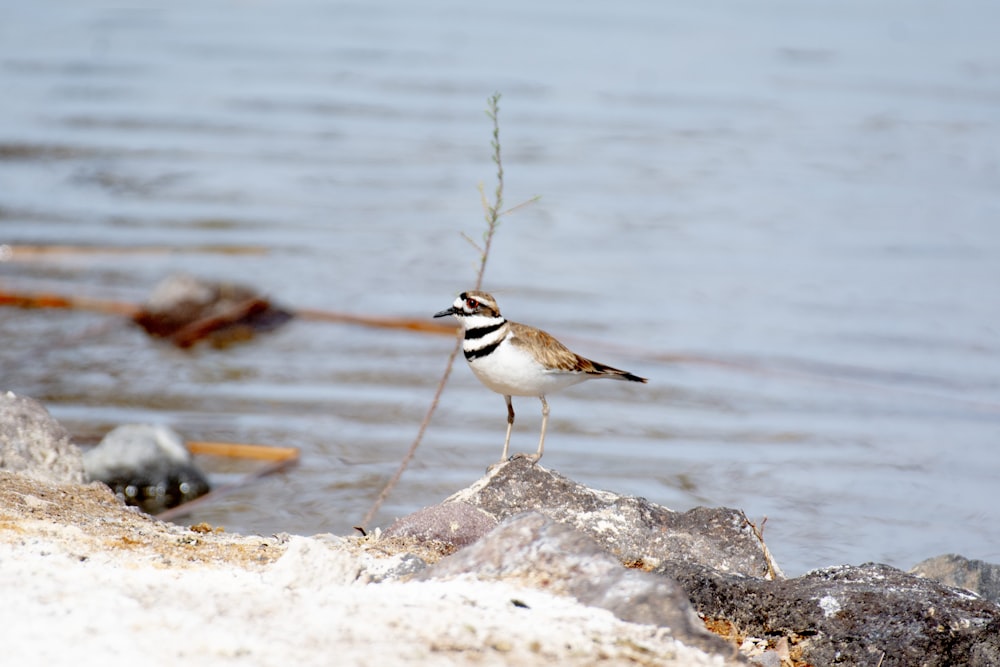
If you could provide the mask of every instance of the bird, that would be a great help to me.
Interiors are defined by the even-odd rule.
[[[508,460],[509,445],[515,416],[512,401],[512,396],[534,396],[540,398],[542,409],[541,431],[536,454],[523,456],[535,463],[542,458],[549,411],[546,395],[590,379],[605,378],[644,383],[648,380],[628,372],[586,358],[572,351],[550,334],[540,329],[506,319],[501,314],[495,297],[483,291],[473,290],[460,293],[450,308],[434,314],[434,318],[454,316],[464,330],[463,353],[473,373],[488,388],[504,396],[507,409],[507,427],[501,462]]]

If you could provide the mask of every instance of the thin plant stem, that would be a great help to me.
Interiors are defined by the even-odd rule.
[[[504,176],[502,160],[498,118],[500,93],[496,91],[490,99],[487,114],[493,125],[493,135],[491,143],[493,150],[493,160],[497,169],[497,184],[494,195],[494,201],[492,205],[486,204],[486,215],[487,229],[484,235],[484,243],[475,286],[477,290],[481,288],[485,270],[493,238],[499,223],[503,201]]]
[[[481,248],[467,236],[463,235],[480,253],[480,261],[475,286],[477,290],[481,288],[492,241],[501,217],[509,211],[501,212],[503,200],[503,170],[498,120],[500,93],[496,92],[488,99],[487,116],[492,120],[493,128],[491,145],[493,149],[493,161],[497,168],[497,184],[494,194],[494,204],[489,203],[481,186],[480,192],[485,212],[487,227],[483,237],[484,244]],[[449,378],[462,343],[461,333],[459,330],[455,345],[451,351],[431,402],[414,439],[391,479],[385,485],[361,522],[361,529],[369,524],[397,484],[411,461],[414,457],[440,401],[441,396]],[[509,210],[520,208],[523,203]]]

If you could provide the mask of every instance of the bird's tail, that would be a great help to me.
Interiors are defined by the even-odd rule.
[[[636,375],[626,371],[592,361],[594,368],[593,374],[619,380],[647,383],[648,379]]]

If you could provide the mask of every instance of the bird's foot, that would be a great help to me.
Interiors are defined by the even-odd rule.
[[[523,453],[516,453],[505,459],[503,459],[491,464],[487,468],[487,474],[491,474],[506,465],[518,459],[524,459],[528,461],[533,465],[537,463],[541,457],[537,453],[533,454]]]

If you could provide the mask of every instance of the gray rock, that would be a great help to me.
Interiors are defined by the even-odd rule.
[[[1000,604],[1000,565],[978,560],[969,559],[959,555],[949,554],[924,560],[909,571],[913,574],[931,579],[947,585],[969,590],[990,601]]]
[[[410,578],[415,574],[424,570],[428,567],[427,562],[413,554],[405,553],[389,559],[384,559],[377,564],[369,564],[365,573],[369,580],[376,583]]]
[[[527,512],[508,519],[471,546],[441,560],[418,575],[419,579],[445,579],[463,575],[473,575],[479,579],[510,581],[559,594],[572,596],[584,604],[608,610],[624,621],[668,628],[673,637],[684,643],[734,659],[735,649],[708,631],[695,613],[684,591],[672,580],[636,570],[626,569],[594,539],[564,523],[557,522],[537,512]]]
[[[163,426],[137,424],[119,426],[107,434],[99,445],[84,455],[84,462],[87,472],[92,479],[104,482],[126,503],[138,506],[150,513],[155,513],[194,499],[208,492],[210,488],[208,481],[195,465],[181,437],[173,430]]]
[[[86,483],[86,478],[81,452],[70,440],[70,436],[62,425],[50,415],[41,403],[30,398],[18,396],[9,391],[0,395],[0,469],[21,473],[42,481],[58,483]]]
[[[524,511],[536,511],[556,521],[570,525],[589,535],[628,567],[648,569],[667,559],[679,559],[702,563],[724,572],[733,572],[758,577],[781,576],[743,512],[725,508],[697,508],[681,513],[650,503],[646,499],[590,489],[523,458],[516,458],[497,466],[473,485],[453,495],[435,509],[423,511],[430,517],[438,513],[459,517],[460,527],[454,530],[466,544],[491,528],[491,524],[459,507],[464,504],[477,509],[497,523]]]
[[[422,509],[398,520],[382,533],[386,536],[412,537],[424,540],[435,540],[460,548],[471,544],[497,526],[497,520],[487,513],[467,503],[457,501],[443,503]]]
[[[894,666],[922,665],[926,667],[966,665],[976,667],[1000,664],[1000,607],[960,590],[880,564],[836,567],[813,571],[795,579],[771,581],[723,573],[690,562],[674,561],[666,562],[654,571],[670,576],[684,588],[700,614],[711,620],[728,622],[741,634],[773,640],[785,637],[800,660],[813,665],[848,664]]]
[[[750,659],[750,663],[755,667],[782,667],[780,655],[776,651],[768,650]]]

